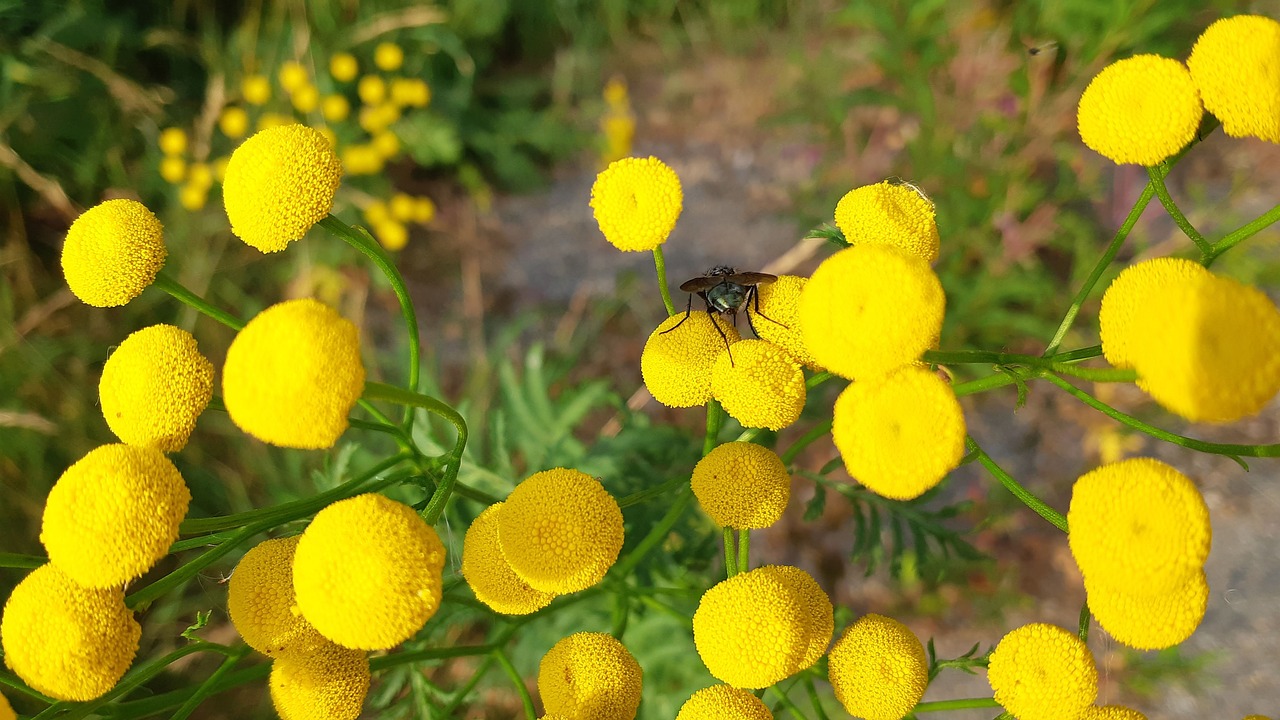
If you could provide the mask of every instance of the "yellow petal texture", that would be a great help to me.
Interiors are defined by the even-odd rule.
[[[865,244],[840,251],[823,261],[806,284],[800,296],[800,325],[806,345],[821,366],[846,378],[862,380],[884,375],[896,368],[917,360],[938,339],[945,310],[945,297],[938,279],[925,260],[891,245]]]
[[[555,468],[534,474],[519,484],[508,497],[498,518],[499,537],[503,555],[517,575],[535,589],[556,594],[567,594],[588,588],[600,581],[616,560],[624,539],[623,518],[617,502],[596,479],[578,470]]]
[[[702,405],[711,400],[712,368],[717,357],[726,347],[726,340],[733,345],[741,339],[737,330],[717,316],[702,312],[691,312],[688,316],[680,314],[667,318],[651,333],[642,351],[641,372],[646,387],[658,402],[669,407],[681,408]],[[716,330],[717,326],[724,333],[724,337]]]
[[[127,444],[154,448],[163,452],[176,452],[185,446],[198,418],[212,398],[213,364],[200,353],[196,340],[189,332],[170,325],[155,325],[130,334],[107,359],[99,385],[99,394],[103,415],[112,431]]]
[[[1147,54],[1123,59],[1104,68],[1090,83],[1082,95],[1078,109],[1078,130],[1085,145],[1117,164],[1155,165],[1176,154],[1192,140],[1204,113],[1199,95],[1188,69],[1178,60]]]
[[[1147,720],[1146,716],[1138,711],[1127,707],[1116,705],[1108,705],[1104,706],[1093,706],[1087,709],[1080,720]]]
[[[712,396],[720,401],[727,413],[745,427],[761,427],[776,431],[789,426],[799,419],[806,400],[806,388],[802,369],[789,353],[777,345],[761,340],[750,339],[738,342],[720,353],[712,368]]]
[[[1101,627],[1120,643],[1139,650],[1152,650],[1169,648],[1182,642],[1192,635],[1202,621],[1206,611],[1209,589],[1204,571],[1197,571],[1182,585],[1167,593],[1153,594],[1109,587],[1086,579],[1085,585],[1090,609]]]
[[[867,614],[849,626],[833,646],[829,656],[828,675],[836,697],[851,715],[868,720],[902,720],[922,698],[928,683],[928,663],[923,645],[907,627],[896,620],[876,614]]]
[[[282,720],[355,720],[360,714],[370,683],[369,662],[364,652],[326,644],[307,653],[282,657],[273,662],[269,683],[270,697]]]
[[[556,595],[552,593],[536,590],[518,576],[502,554],[499,538],[499,516],[504,503],[500,502],[490,506],[473,521],[465,536],[461,568],[462,574],[478,599],[497,612],[510,615],[525,615],[546,607]]]
[[[58,700],[85,701],[99,697],[111,689],[130,666],[138,649],[141,628],[125,605],[122,588],[90,589],[77,584],[52,564],[46,564],[32,572],[16,586],[6,603],[0,623],[0,639],[3,645],[5,664],[32,688]]]
[[[855,188],[842,197],[835,208],[835,221],[849,243],[856,245],[868,243],[894,245],[931,263],[938,258],[940,242],[933,204],[919,191],[909,184],[885,182]]]
[[[853,478],[881,496],[899,500],[914,499],[935,486],[958,464],[964,454],[966,426],[961,408],[950,385],[929,369],[911,366],[899,369],[885,378],[851,383],[837,399],[833,411],[832,437],[848,471]]]
[[[707,454],[695,467],[692,476],[692,489],[704,511],[720,526],[738,529],[759,529],[768,527],[780,519],[790,498],[791,478],[778,455],[770,449],[748,442],[729,442],[720,445]]]
[[[626,251],[642,251],[651,250],[666,242],[682,210],[683,195],[679,178],[671,168],[655,157],[641,158],[629,157],[615,161],[599,174],[592,187],[590,204],[595,218],[605,238],[618,249]]]
[[[369,650],[389,649],[412,637],[440,608],[445,550],[436,532],[411,507],[377,494],[368,493],[334,503],[319,512],[304,532],[294,554],[293,575],[297,602],[303,616],[324,636],[344,647]]]
[[[229,347],[223,371],[223,400],[233,422],[245,432],[265,442],[284,447],[315,449],[330,448],[348,427],[348,413],[363,391],[365,377],[357,328],[325,304],[310,298],[281,302],[259,313],[238,333]]]
[[[715,685],[695,692],[682,706],[676,716],[676,720],[774,720],[774,717],[765,704],[751,692],[726,685]]]
[[[301,536],[265,540],[246,553],[238,563],[228,583],[228,609],[232,622],[246,643],[257,651],[274,658],[309,653],[318,646],[330,643],[301,616],[297,607],[293,583],[293,558]]]
[[[276,252],[304,236],[311,227],[330,213],[342,174],[342,166],[331,145],[319,131],[299,123],[266,128],[252,136],[234,151],[228,164],[223,187],[224,204],[233,233],[247,244],[263,252]]]
[[[1104,354],[1108,362],[1118,368],[1132,368],[1131,345],[1137,316],[1149,309],[1152,294],[1161,288],[1205,276],[1209,272],[1201,265],[1188,259],[1165,257],[1137,263],[1125,269],[1111,283],[1104,294],[1099,315],[1100,334]]]
[[[758,285],[759,310],[757,314],[754,301],[747,309],[748,316],[756,333],[760,338],[783,348],[800,364],[816,370],[820,367],[804,343],[799,316],[799,299],[807,279],[799,276],[781,275],[775,282]]]
[[[125,305],[151,284],[164,264],[167,253],[161,223],[153,213],[139,202],[127,199],[107,200],[81,214],[69,228],[62,251],[61,264],[69,287],[74,295],[86,304],[97,307],[112,307]]]
[[[191,495],[177,468],[158,450],[115,443],[95,448],[65,471],[50,492],[45,507],[40,538],[52,562],[81,586],[100,588],[120,586],[142,575],[166,554],[178,535],[178,528],[187,511]]]
[[[991,655],[988,668],[988,678],[996,701],[1019,720],[1078,720],[1096,699],[1098,674],[1091,652],[1080,638],[1061,627],[1040,623],[1033,623],[1018,628],[1005,635]]]
[[[1254,137],[1280,144],[1280,23],[1271,18],[1255,15],[1240,15],[1218,20],[1210,25],[1198,39],[1187,62],[1191,75],[1207,110],[1221,121],[1226,134],[1233,137]]]
[[[1080,477],[1074,485],[1068,517],[1070,550],[1087,581],[1132,593],[1151,595],[1175,591],[1202,569],[1210,550],[1212,532],[1207,505],[1193,482],[1171,466],[1150,458],[1133,458],[1102,466]]]
[[[561,639],[542,658],[539,668],[537,683],[544,707],[549,714],[559,714],[578,720],[632,720],[636,715],[642,692],[642,670],[631,653],[617,640],[606,633],[582,632]]]

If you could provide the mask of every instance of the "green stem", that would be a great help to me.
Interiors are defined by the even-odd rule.
[[[737,572],[740,574],[750,571],[750,529],[741,529],[738,534],[738,545]]]
[[[945,365],[979,363],[1001,365],[1016,365],[1048,370],[1096,382],[1134,382],[1137,378],[1136,370],[1128,369],[1104,368],[1083,368],[1057,359],[1021,354],[980,351],[930,351],[925,352],[922,359],[927,362]]]
[[[642,490],[623,497],[618,502],[620,508],[624,508],[647,501],[652,498],[664,496],[670,491],[683,485],[687,485],[690,481],[690,477],[675,477],[659,485]]]
[[[1000,707],[994,698],[972,698],[970,699],[962,699],[922,702],[916,705],[912,712],[920,713],[967,709]]]
[[[0,553],[0,568],[8,568],[31,569],[37,568],[43,565],[48,561],[46,557],[5,552],[7,553]]]
[[[1053,360],[1064,363],[1069,362],[1076,362],[1102,356],[1103,353],[1101,345],[1094,345],[1074,350],[1057,353],[1047,357]]]
[[[999,372],[988,376],[952,386],[956,397],[960,397],[979,393],[1013,384],[1018,380],[1014,374],[1007,372]]]
[[[803,713],[788,696],[788,695],[775,685],[767,688],[772,693],[796,720],[808,720]]]
[[[500,648],[502,644],[496,642],[480,645],[433,648],[397,653],[371,658],[370,663],[370,669],[374,672],[385,670],[392,667],[424,661],[456,658],[461,657],[487,655]]]
[[[1162,171],[1156,167],[1148,167],[1147,169],[1150,181],[1161,203],[1175,223],[1182,231],[1197,247],[1201,251],[1202,262],[1207,262],[1212,253],[1212,245],[1206,240],[1202,234],[1193,227],[1172,198],[1163,179],[1170,172],[1167,168]]]
[[[1081,641],[1087,643],[1088,641],[1091,618],[1091,612],[1087,600],[1082,606],[1079,618],[1079,629],[1078,633]]]
[[[633,549],[629,555],[616,564],[611,573],[615,577],[622,579],[629,577],[634,569],[645,556],[665,540],[676,523],[690,504],[693,498],[692,492],[686,487],[677,495],[667,512],[654,526],[641,542]]]
[[[171,716],[169,720],[186,720],[200,705],[203,701],[213,694],[216,684],[231,671],[250,650],[249,646],[242,646],[235,652],[227,656],[218,668],[196,688],[192,696]]]
[[[722,531],[722,535],[724,552],[726,577],[731,578],[737,574],[738,570],[737,554],[733,532],[731,528],[725,527]]]
[[[522,677],[501,648],[496,648],[493,652],[493,656],[512,681],[520,696],[527,720],[536,720],[537,716],[532,699]]]
[[[153,284],[176,299],[226,326],[238,331],[244,327],[244,322],[233,315],[212,305],[163,272],[159,272]]]
[[[824,436],[831,430],[832,424],[832,420],[828,419],[823,422],[815,426],[808,431],[794,442],[780,457],[784,465],[790,465],[800,453],[809,445],[818,439]]]
[[[460,688],[454,694],[448,705],[443,710],[441,717],[450,718],[455,717],[455,712],[485,675],[495,662],[492,655],[487,655],[468,681]]]
[[[1277,205],[1261,216],[1244,225],[1215,242],[1203,263],[1208,268],[1218,257],[1231,248],[1260,231],[1280,220],[1280,205]]]
[[[113,705],[111,717],[118,718],[143,718],[158,714],[180,706],[200,688],[190,686],[149,697]],[[261,663],[244,669],[230,673],[214,684],[206,698],[249,683],[262,680],[268,676],[271,668],[271,663]]]
[[[706,404],[706,431],[702,453],[704,457],[714,449],[718,442],[718,437],[724,418],[723,408],[717,400],[713,399]]]
[[[823,707],[820,699],[818,695],[812,675],[806,674],[804,679],[804,683],[814,711],[820,720],[830,720]]]
[[[665,265],[665,260],[661,245],[653,248],[652,252],[655,264],[657,279],[663,302],[669,316],[674,316],[676,311],[671,298],[667,282],[667,277]]]
[[[969,436],[968,443],[971,452],[976,453],[978,461],[1012,493],[1028,507],[1052,524],[1064,532],[1068,532],[1067,520],[1062,514],[1053,509],[1024,487],[994,462],[977,443],[973,438]]]

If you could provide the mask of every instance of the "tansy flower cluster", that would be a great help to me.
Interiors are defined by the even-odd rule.
[[[634,720],[640,703],[643,681],[643,671],[633,656],[622,643],[606,633],[582,632],[566,637],[555,644],[540,661],[537,679],[538,690],[549,717],[554,715],[581,720]]]

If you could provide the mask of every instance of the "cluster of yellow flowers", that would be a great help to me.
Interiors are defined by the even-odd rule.
[[[605,166],[630,155],[635,132],[636,120],[630,101],[627,83],[622,77],[613,77],[605,84],[602,95],[606,108],[599,124],[603,140],[601,159]]]

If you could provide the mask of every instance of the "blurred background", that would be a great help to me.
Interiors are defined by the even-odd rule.
[[[285,297],[316,295],[361,325],[371,377],[394,382],[405,375],[404,338],[393,294],[352,249],[320,233],[265,258],[229,234],[218,186],[227,155],[254,130],[290,121],[326,129],[347,169],[334,214],[369,229],[397,259],[419,308],[428,389],[460,407],[474,429],[466,480],[500,497],[529,472],[558,464],[585,468],[622,495],[689,471],[700,445],[701,414],[657,408],[641,389],[638,360],[645,338],[664,315],[648,254],[620,254],[602,239],[587,207],[594,174],[619,156],[655,154],[677,170],[685,187],[685,211],[665,250],[672,287],[714,265],[806,275],[831,249],[804,237],[850,188],[895,177],[918,185],[936,204],[944,252],[936,267],[949,297],[943,348],[1041,352],[1080,283],[1146,183],[1141,168],[1115,166],[1084,148],[1075,132],[1075,107],[1083,87],[1107,62],[1144,51],[1185,59],[1196,36],[1217,17],[1245,12],[1280,17],[1277,0],[1062,0],[1058,2],[762,0],[452,0],[433,4],[382,0],[259,0],[245,3],[0,0],[0,550],[36,554],[43,499],[66,465],[112,438],[97,408],[96,384],[108,351],[132,331],[160,321],[191,329],[217,367],[232,335],[152,289],[123,309],[83,307],[63,285],[58,256],[67,226],[84,209],[112,196],[140,198],[165,222],[169,272],[191,289],[244,318]],[[872,611],[898,616],[950,658],[1030,620],[1074,626],[1084,594],[1063,537],[970,467],[920,502],[894,507],[843,483],[829,440],[800,457],[791,510],[783,524],[755,535],[758,561],[795,563],[813,572],[848,618]],[[1231,461],[1155,444],[1038,386],[1020,407],[1011,387],[965,405],[971,432],[1006,469],[1061,509],[1081,471],[1127,455],[1155,454],[1200,481],[1215,522],[1209,615],[1196,635],[1177,650],[1137,654],[1096,633],[1092,642],[1103,676],[1101,701],[1130,703],[1153,718],[1240,717],[1249,712],[1280,712],[1280,681],[1271,640],[1280,635],[1280,565],[1275,562],[1280,491],[1274,461],[1258,461],[1247,475]],[[312,495],[388,449],[353,432],[332,455],[278,451],[244,437],[220,413],[209,412],[177,462],[194,493],[192,516],[224,514]],[[710,682],[681,626],[703,588],[719,576],[716,530],[701,516],[682,522],[678,542],[641,570],[690,594],[637,608],[625,640],[647,671],[643,718],[670,718],[690,692]],[[1216,134],[1194,149],[1169,178],[1172,191],[1193,223],[1212,238],[1270,209],[1280,192],[1280,147]],[[520,704],[500,673],[487,673],[465,702],[449,698],[478,668],[464,659],[386,673],[372,691],[367,716],[507,718]],[[144,616],[144,657],[171,646],[198,610],[214,610],[209,637],[231,642],[221,587],[232,560]],[[586,603],[522,632],[513,659],[530,679],[542,653],[569,631],[610,629],[611,605]],[[1277,412],[1224,428],[1182,428],[1133,391],[1107,401],[1174,431],[1230,442],[1275,442]],[[1272,228],[1226,256],[1214,269],[1274,291],[1280,276],[1280,234]],[[1122,252],[1121,261],[1187,252],[1188,244],[1158,206],[1149,209]],[[480,641],[490,617],[466,605],[433,621],[423,645]],[[273,716],[260,683],[205,703],[203,716]],[[984,677],[946,672],[925,699],[990,696]],[[198,658],[154,682],[156,692],[204,678],[211,668]],[[453,573],[465,525],[481,508],[460,502],[449,514]],[[1096,292],[1066,345],[1096,344]],[[811,394],[808,421],[828,413],[836,387]],[[628,508],[627,526],[645,528],[663,507]],[[422,443],[445,442],[443,429],[427,427]],[[5,595],[22,575],[0,570]]]

